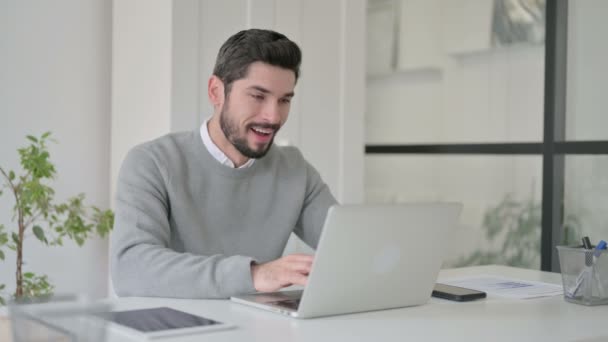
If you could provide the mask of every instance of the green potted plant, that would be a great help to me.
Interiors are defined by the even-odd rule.
[[[31,145],[17,149],[23,171],[21,175],[0,166],[0,196],[5,192],[12,193],[15,203],[12,210],[13,229],[8,229],[0,223],[0,261],[5,259],[5,247],[16,253],[16,286],[14,296],[15,300],[23,300],[28,298],[50,296],[55,288],[49,281],[47,275],[38,275],[31,271],[23,272],[24,258],[24,240],[29,236],[33,236],[43,244],[53,246],[61,246],[66,238],[73,240],[81,247],[87,238],[94,234],[105,237],[113,227],[114,216],[111,210],[102,210],[98,208],[84,206],[84,193],[70,198],[66,202],[57,204],[54,200],[54,189],[46,183],[54,178],[56,173],[55,166],[51,161],[47,146],[51,133],[47,132],[38,137],[26,136]],[[0,304],[5,305],[5,299],[0,294]],[[0,293],[5,289],[5,284],[0,284]]]
[[[538,267],[540,260],[540,243],[542,210],[540,201],[535,200],[534,196],[518,201],[508,192],[498,205],[488,208],[484,214],[482,227],[485,232],[486,243],[491,244],[501,241],[502,245],[501,249],[491,250],[479,249],[467,256],[459,259],[450,266],[455,267],[462,267],[475,265],[498,264],[529,268]],[[567,244],[576,241],[581,226],[578,217],[573,214],[567,214],[562,223],[563,231],[562,244]]]

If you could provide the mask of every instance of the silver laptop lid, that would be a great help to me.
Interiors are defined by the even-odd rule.
[[[328,213],[311,273],[296,316],[303,318],[411,306],[426,303],[429,299],[444,257],[444,252],[450,242],[462,205],[455,203],[419,203],[415,204],[373,205],[334,205]]]

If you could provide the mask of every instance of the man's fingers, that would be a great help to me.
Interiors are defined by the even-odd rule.
[[[309,263],[303,262],[305,263],[292,262],[287,265],[283,265],[282,269],[279,274],[281,275],[279,279],[282,284],[286,286],[293,284],[301,285],[305,285],[307,279],[310,272],[311,267]]]
[[[252,274],[254,286],[257,290],[262,292],[273,291],[289,285],[306,285],[308,277],[312,267],[314,256],[306,254],[292,254],[268,263],[252,265]]]
[[[309,273],[312,266],[314,260],[313,256],[301,254],[301,255],[294,254],[284,258],[284,266],[298,271],[302,273]]]
[[[308,276],[295,272],[291,272],[293,273],[290,273],[287,280],[290,284],[297,285],[301,285],[303,286],[307,284],[307,282]]]
[[[293,262],[288,265],[289,269],[297,272],[301,274],[309,274],[312,267],[312,263],[306,262]]]
[[[304,254],[291,254],[286,256],[283,258],[287,261],[294,262],[308,262],[312,263],[314,259],[314,255]]]

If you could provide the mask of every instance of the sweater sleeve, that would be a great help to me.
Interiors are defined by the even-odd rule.
[[[120,296],[138,296],[188,298],[226,298],[232,295],[255,292],[251,276],[250,266],[253,259],[245,256],[203,255],[176,252],[170,248],[171,232],[169,221],[170,211],[169,198],[166,185],[168,175],[160,163],[155,160],[151,153],[141,147],[137,147],[130,151],[122,165],[118,179],[116,198],[115,223],[112,235],[110,252],[112,281],[116,294]]]
[[[299,219],[293,232],[312,248],[316,249],[318,244],[325,219],[328,211],[331,206],[338,203],[316,169],[305,160],[307,177],[306,192],[304,202]]]

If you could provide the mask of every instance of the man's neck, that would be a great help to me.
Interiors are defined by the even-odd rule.
[[[249,158],[243,155],[230,143],[222,130],[220,126],[218,114],[214,114],[212,118],[208,122],[207,127],[209,135],[212,141],[234,164],[236,168],[237,168],[245,164],[249,159]]]

